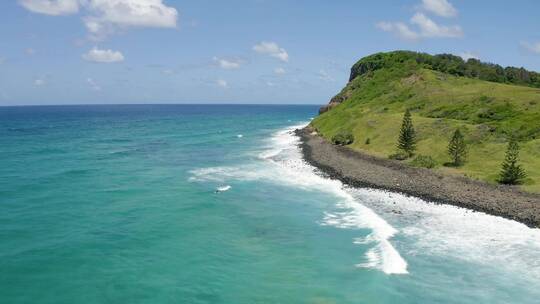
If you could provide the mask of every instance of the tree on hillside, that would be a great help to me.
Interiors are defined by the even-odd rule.
[[[455,131],[449,143],[448,148],[448,152],[452,160],[453,165],[458,166],[462,165],[465,161],[467,155],[466,144],[463,136],[458,127]]]
[[[411,117],[410,111],[407,109],[404,115],[398,141],[398,149],[404,151],[410,158],[413,154],[416,149],[416,136]]]
[[[518,164],[519,150],[519,146],[517,142],[514,138],[511,138],[508,144],[504,162],[503,161],[502,168],[500,175],[499,182],[503,184],[509,184],[513,185],[516,184],[520,184],[526,176],[524,169]]]

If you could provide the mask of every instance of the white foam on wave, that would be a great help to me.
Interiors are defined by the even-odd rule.
[[[226,186],[221,186],[216,188],[216,192],[225,192],[231,189],[231,186],[229,185],[224,185]]]
[[[269,180],[281,184],[286,184],[312,191],[322,191],[330,193],[337,197],[337,202],[340,212],[332,214],[327,213],[321,223],[323,225],[330,225],[340,228],[365,228],[373,231],[362,241],[372,246],[366,255],[365,261],[357,266],[379,269],[388,274],[407,274],[407,263],[389,241],[398,231],[373,211],[355,200],[346,187],[339,181],[325,178],[316,173],[316,169],[304,162],[298,145],[300,139],[293,134],[295,129],[303,127],[307,124],[300,124],[278,131],[270,138],[268,146],[256,156],[264,162],[264,167],[257,163],[246,164],[238,167],[219,167],[203,168],[191,171],[192,175],[190,181],[208,181],[221,182],[232,179],[243,180]],[[355,240],[356,244],[360,240]]]
[[[270,166],[251,163],[238,167],[216,167],[194,170],[190,179],[194,181],[210,181],[223,182],[230,179],[251,180],[269,180],[281,184],[286,183],[311,191],[323,191],[333,193],[337,198],[338,212],[327,212],[320,223],[344,229],[368,228],[372,231],[367,237],[354,239],[354,244],[373,245],[366,253],[365,260],[357,266],[380,269],[386,273],[407,273],[407,263],[392,244],[392,239],[398,232],[407,242],[401,242],[400,249],[412,256],[422,255],[441,256],[489,267],[496,267],[504,272],[518,273],[520,277],[533,281],[540,282],[540,229],[533,229],[514,221],[453,206],[430,203],[420,199],[386,191],[370,189],[353,189],[346,187],[339,181],[327,179],[317,174],[316,169],[304,162],[298,147],[299,139],[291,133],[304,125],[298,125],[276,132],[269,140],[269,145],[256,156]]]
[[[458,207],[427,202],[421,199],[390,192],[368,189],[357,189],[352,192],[353,196],[360,197],[365,204],[383,214],[390,222],[398,224],[401,228],[400,230],[407,239],[408,243],[408,253],[412,255],[419,255],[426,254],[436,256],[447,256],[452,258],[490,267],[494,265],[498,268],[507,272],[518,273],[521,277],[531,279],[536,281],[540,280],[540,229],[532,229],[518,222],[495,216]]]
[[[372,210],[363,205],[353,198],[348,189],[342,186],[339,190],[342,193],[335,193],[345,198],[338,202],[341,212],[326,213],[322,223],[324,225],[329,225],[340,228],[368,228],[372,230],[370,234],[363,238],[358,238],[354,240],[354,244],[372,245],[365,255],[366,261],[362,263],[357,264],[358,267],[373,268],[379,269],[388,274],[402,274],[407,273],[407,263],[401,256],[391,243],[391,239],[398,231]]]

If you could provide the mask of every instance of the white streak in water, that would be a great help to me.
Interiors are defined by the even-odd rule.
[[[231,189],[231,186],[229,185],[224,185],[226,186],[221,186],[216,188],[216,192],[223,192],[227,191]]]

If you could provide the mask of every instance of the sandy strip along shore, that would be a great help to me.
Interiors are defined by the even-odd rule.
[[[454,205],[518,221],[532,227],[540,227],[540,195],[536,194],[526,193],[514,187],[494,185],[469,179],[465,177],[443,175],[428,169],[420,168],[414,168],[393,160],[378,158],[355,151],[345,147],[335,146],[316,134],[313,134],[308,127],[295,132],[301,139],[301,148],[305,161],[318,168],[325,174],[332,178],[338,179],[346,184],[357,187],[367,187],[398,192],[417,197],[430,201]]]

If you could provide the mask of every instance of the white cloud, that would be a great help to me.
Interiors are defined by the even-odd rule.
[[[423,14],[421,13],[416,13],[411,19],[411,23],[419,26],[420,30],[421,36],[429,38],[442,37],[454,38],[457,37],[462,37],[463,33],[461,27],[457,26],[442,26],[437,24],[432,20]]]
[[[389,32],[393,31],[394,29],[394,23],[389,22],[385,21],[381,21],[381,22],[376,23],[376,27],[384,31]]]
[[[465,52],[460,53],[460,57],[461,57],[466,61],[470,59],[479,59],[479,56],[475,53],[467,51]]]
[[[213,59],[217,64],[220,67],[224,69],[236,69],[240,68],[241,64],[241,61],[236,59],[231,59],[231,60],[215,57]]]
[[[118,51],[114,51],[109,49],[105,50],[106,49],[99,49],[95,47],[86,53],[82,55],[82,58],[87,61],[95,62],[100,63],[109,63],[120,62],[124,60],[124,57],[122,53]]]
[[[45,80],[40,78],[39,79],[35,79],[34,81],[34,85],[37,86],[43,86],[45,84]]]
[[[427,11],[431,12],[439,16],[446,17],[453,17],[457,15],[458,14],[457,10],[453,7],[453,5],[446,0],[422,0],[422,8]]]
[[[289,56],[285,49],[280,47],[277,43],[273,42],[268,42],[264,41],[254,46],[253,45],[253,50],[261,54],[265,54],[271,56],[280,60],[284,62],[288,62],[289,58]]]
[[[391,32],[395,34],[401,39],[413,41],[423,38],[458,38],[463,36],[463,32],[460,26],[455,25],[451,26],[445,26],[439,25],[422,13],[417,13],[411,18],[410,23],[416,26],[417,30],[411,29],[410,25],[400,22],[380,22],[376,24],[376,27],[386,32]]]
[[[266,85],[270,87],[274,87],[276,84],[272,82],[268,81],[267,80]]]
[[[386,32],[392,32],[396,34],[399,38],[406,40],[416,40],[420,38],[420,34],[415,32],[408,27],[407,25],[401,22],[380,22],[376,24],[376,27]]]
[[[326,71],[321,69],[318,74],[318,78],[326,82],[331,82],[335,81],[334,78],[329,75]]]
[[[278,75],[282,75],[286,73],[286,70],[285,69],[281,67],[278,67],[274,69],[274,73]]]
[[[417,11],[409,21],[410,25],[403,22],[392,22],[382,21],[377,23],[376,26],[380,30],[393,33],[401,39],[412,41],[419,40],[425,38],[458,38],[463,36],[463,29],[458,25],[447,26],[438,24],[423,13]],[[433,13],[439,16],[446,17],[452,17],[457,16],[458,12],[448,0],[422,0],[422,5],[416,7],[416,10],[422,10]]]
[[[78,12],[79,6],[78,0],[19,0],[18,3],[30,11],[36,13],[51,15],[65,15],[72,14]]]
[[[415,40],[419,39],[421,35],[418,33],[412,30],[405,24],[401,22],[397,22],[395,25],[395,28],[398,35],[404,39],[409,40]]]
[[[228,84],[227,81],[226,81],[222,79],[218,79],[216,82],[217,85],[222,88],[228,88]]]
[[[78,12],[79,8],[85,10],[86,16],[82,19],[93,40],[100,40],[119,29],[119,30],[135,27],[145,27],[176,28],[177,24],[178,12],[175,8],[165,5],[162,0],[18,0],[21,5],[32,12],[51,15],[65,15]]]
[[[94,91],[101,91],[101,87],[91,78],[87,78],[87,82]]]
[[[521,46],[525,48],[527,50],[533,53],[540,54],[540,42],[531,43],[527,42],[520,42]]]
[[[166,6],[161,0],[86,0],[83,2],[86,9],[90,12],[90,16],[84,17],[84,23],[91,34],[98,39],[103,37],[115,31],[116,28],[143,27],[150,27],[173,28],[177,27],[177,20],[178,14],[177,10],[173,7]]]

